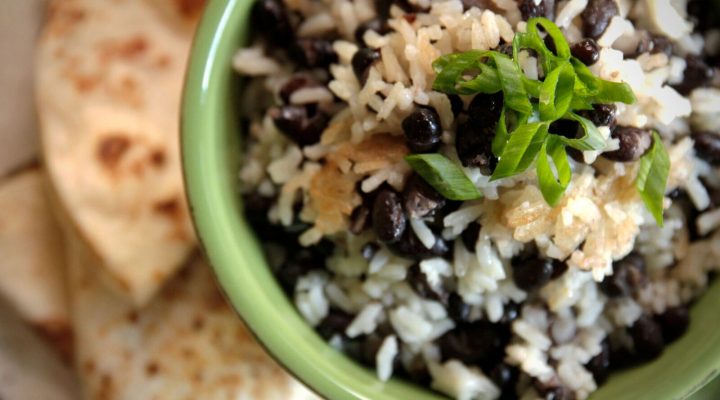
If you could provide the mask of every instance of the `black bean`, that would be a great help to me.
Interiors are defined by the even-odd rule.
[[[335,252],[335,245],[330,239],[323,238],[320,242],[306,249],[314,256],[315,260],[320,260],[324,264],[324,260]]]
[[[464,302],[461,296],[454,292],[449,295],[448,300],[448,304],[447,308],[448,314],[454,321],[459,322],[467,322],[470,315],[471,309],[470,305]]]
[[[629,330],[629,332],[633,340],[636,355],[643,360],[650,360],[659,356],[663,351],[665,344],[662,333],[662,329],[659,324],[654,321],[652,317],[644,314],[637,320]]]
[[[575,400],[575,396],[572,390],[566,388],[562,386],[551,386],[539,391],[541,396],[542,400]]]
[[[456,117],[461,113],[464,111],[464,105],[463,101],[460,96],[452,94],[451,95],[447,95],[449,100],[451,104],[451,109],[455,117]]]
[[[609,160],[620,162],[630,162],[639,160],[651,147],[653,140],[651,132],[646,129],[624,126],[616,126],[612,131],[611,136],[619,140],[619,148],[613,151],[602,153],[603,157]]]
[[[604,278],[600,285],[601,290],[609,297],[615,297],[630,296],[639,288],[645,285],[647,279],[645,273],[645,260],[638,252],[633,252],[624,258],[613,263],[613,274]]]
[[[551,275],[551,279],[556,279],[563,275],[568,269],[569,268],[566,262],[558,260],[552,260],[552,262],[553,270]]]
[[[475,250],[476,244],[479,238],[481,228],[481,224],[477,222],[472,222],[474,223],[469,224],[467,228],[462,232],[461,237],[462,241],[465,246],[469,251],[474,252]]]
[[[354,33],[355,38],[358,43],[365,44],[364,40],[364,36],[367,31],[374,31],[381,35],[384,35],[390,32],[391,30],[387,22],[377,18],[370,20],[365,22],[359,25],[356,29]]]
[[[495,133],[494,129],[489,127],[481,128],[475,128],[470,122],[466,122],[459,125],[457,129],[455,144],[458,156],[463,166],[468,167],[477,167],[484,175],[491,175],[497,165],[498,159],[492,152],[492,142]]]
[[[440,236],[436,236],[435,244],[431,249],[427,249],[425,246],[415,234],[412,229],[406,229],[405,233],[399,241],[389,244],[389,248],[393,253],[406,258],[419,261],[429,258],[438,257],[442,257],[446,255],[450,252],[450,247],[446,241]]]
[[[583,28],[584,36],[596,39],[600,37],[604,33],[612,18],[613,17],[619,14],[618,6],[615,0],[590,0],[581,15],[583,22]]]
[[[605,382],[609,374],[610,366],[610,349],[609,344],[606,340],[601,343],[601,351],[588,362],[585,366],[588,371],[592,373],[594,379],[598,386]]]
[[[655,54],[664,53],[668,56],[672,55],[673,46],[669,39],[663,36],[654,35],[644,31],[639,32],[640,38],[634,54],[630,54],[631,57],[637,57],[645,53]]]
[[[663,337],[667,343],[671,342],[682,336],[687,330],[689,326],[690,318],[687,306],[685,306],[668,307],[663,313],[655,317],[662,329]]]
[[[498,46],[495,50],[510,57],[513,57],[513,48],[511,43],[503,43]]]
[[[361,84],[365,84],[367,80],[369,69],[374,63],[380,59],[380,51],[368,48],[360,48],[354,55],[351,61],[351,64],[356,77]]]
[[[686,62],[686,67],[684,71],[683,81],[674,87],[679,93],[686,96],[696,88],[707,86],[712,82],[715,75],[714,69],[706,64],[699,56],[688,56],[685,58]]]
[[[555,43],[553,39],[550,35],[546,35],[543,40],[545,45],[549,51],[550,50],[553,54],[557,55],[557,49]]]
[[[261,0],[254,3],[252,11],[252,19],[254,30],[260,32],[270,41],[277,45],[284,45],[293,39],[294,35],[292,26],[283,1],[279,0]]]
[[[314,269],[321,268],[324,266],[323,265],[316,263],[315,260],[308,258],[299,258],[297,259],[293,258],[285,262],[276,273],[278,280],[283,288],[288,293],[293,293],[298,279]]]
[[[552,260],[543,258],[534,257],[527,259],[513,259],[513,278],[516,285],[520,288],[526,291],[530,291],[542,287],[551,280],[553,269]]]
[[[586,38],[572,45],[570,49],[572,56],[576,57],[584,64],[589,66],[595,64],[599,59],[599,48],[598,44],[594,40],[590,38]]]
[[[343,335],[347,327],[352,321],[354,318],[353,316],[335,308],[332,308],[324,319],[320,323],[316,329],[321,336],[326,340],[328,340],[337,334]]]
[[[540,0],[538,3],[534,0],[519,0],[518,4],[523,20],[528,20],[537,17],[545,17],[552,20],[554,19],[555,0]]]
[[[593,104],[593,110],[584,110],[579,112],[580,115],[588,119],[597,126],[608,126],[612,129],[616,124],[617,107],[613,104]]]
[[[412,361],[400,371],[400,375],[406,375],[410,380],[419,384],[423,386],[428,386],[431,384],[432,378],[429,372],[425,361],[422,356],[418,355],[419,356],[414,357]]]
[[[613,371],[618,370],[632,366],[637,364],[641,360],[634,354],[628,349],[624,347],[615,347],[611,345],[610,350],[610,370]]]
[[[369,242],[364,245],[361,249],[361,254],[364,259],[369,260],[379,251],[380,247],[377,243],[371,242]]]
[[[408,269],[406,279],[408,283],[415,291],[421,297],[442,302],[447,301],[447,295],[441,287],[435,288],[430,285],[425,275],[421,270],[418,264],[414,264]]]
[[[503,310],[503,315],[499,322],[503,324],[510,324],[519,317],[520,313],[520,304],[511,301],[504,305]]]
[[[486,321],[478,321],[468,324],[462,324],[445,334],[438,340],[443,360],[456,359],[466,364],[476,364],[488,370],[503,360],[506,346],[510,338],[510,330],[508,326],[499,324],[493,324]]]
[[[377,195],[374,202],[372,213],[372,220],[373,228],[379,240],[385,243],[393,243],[398,241],[403,235],[406,229],[407,223],[407,219],[403,210],[400,196],[395,192],[390,189],[382,189]]]
[[[403,191],[403,204],[408,217],[415,219],[433,216],[436,211],[445,206],[446,199],[432,187],[426,183],[424,179],[417,174],[413,174],[408,180]]]
[[[272,118],[277,128],[292,140],[302,146],[313,144],[318,142],[321,134],[328,123],[328,117],[323,113],[308,107],[289,105],[278,108],[273,108],[268,111],[268,115]]]
[[[699,132],[693,134],[692,137],[694,140],[694,146],[698,157],[715,166],[720,166],[720,135],[710,132]]]
[[[499,92],[495,94],[479,94],[474,97],[468,107],[468,113],[471,123],[481,126],[488,126],[492,127],[493,133],[499,120],[503,108],[504,100],[502,92]]]
[[[302,88],[318,86],[321,85],[314,78],[306,74],[295,74],[284,84],[282,86],[279,91],[279,95],[285,104],[290,104],[290,98],[293,93],[298,90]]]
[[[700,32],[704,32],[710,29],[717,28],[720,17],[720,13],[715,6],[705,0],[689,0],[687,6],[687,12],[696,22],[695,30]]]
[[[665,36],[653,35],[651,41],[651,46],[649,50],[651,54],[655,54],[662,53],[666,54],[667,56],[671,56],[673,52],[673,46],[671,41]]]
[[[571,139],[577,138],[580,130],[580,126],[578,122],[573,120],[564,119],[560,119],[551,123],[549,127],[549,132],[566,137]]]
[[[382,19],[387,20],[390,16],[390,9],[392,5],[396,5],[408,14],[419,10],[407,0],[374,0],[377,15]]]
[[[301,38],[293,42],[289,49],[289,54],[291,58],[303,66],[310,68],[326,68],[331,64],[337,62],[338,58],[333,48],[331,40],[321,39]]]
[[[516,397],[516,386],[520,373],[517,367],[509,365],[503,362],[494,367],[491,371],[489,376],[493,382],[497,385],[501,392],[501,399],[509,399],[511,395]]]
[[[439,116],[435,110],[430,108],[423,107],[418,108],[414,111],[402,121],[402,129],[406,136],[408,146],[413,153],[424,153],[436,151],[441,143],[442,129]]]
[[[379,332],[375,332],[369,335],[365,335],[345,341],[344,348],[345,353],[362,364],[371,367],[376,367],[376,355],[386,336]],[[397,358],[393,362],[397,362]]]

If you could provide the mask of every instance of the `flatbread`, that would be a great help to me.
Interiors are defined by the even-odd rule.
[[[80,241],[72,241],[69,250],[69,263],[72,312],[77,341],[77,365],[88,399],[119,400],[247,399],[268,400],[316,399],[317,398],[276,365],[254,341],[239,319],[227,304],[216,287],[210,269],[197,257],[175,277],[145,309],[137,311],[123,299],[106,290],[93,273],[97,270],[96,261]]]
[[[185,261],[195,242],[185,201],[179,155],[179,108],[186,61],[195,25],[203,2],[195,0],[116,0],[111,2],[92,0],[59,0],[50,2],[48,21],[39,43],[36,61],[36,94],[39,111],[43,152],[49,173],[60,202],[84,238],[100,258],[114,286],[138,305],[144,305]]]
[[[0,295],[6,299],[23,319],[38,329],[56,345],[61,351],[70,354],[71,334],[64,281],[64,245],[60,231],[53,217],[44,189],[44,178],[37,167],[0,181],[0,253],[2,257],[0,264]]]
[[[39,399],[44,400],[76,400],[80,399],[79,383],[71,367],[62,361],[54,351],[47,344],[42,341],[20,320],[11,306],[0,299],[0,357],[0,399],[7,400]]]

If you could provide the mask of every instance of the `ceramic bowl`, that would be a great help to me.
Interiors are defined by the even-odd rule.
[[[329,399],[367,399],[378,400],[401,399],[426,400],[444,398],[429,390],[397,379],[384,383],[375,378],[374,371],[361,366],[332,348],[302,319],[269,270],[258,243],[243,216],[241,200],[238,194],[238,174],[241,155],[240,148],[241,132],[237,123],[239,91],[242,83],[231,67],[231,59],[236,50],[244,44],[248,34],[251,0],[214,0],[209,3],[195,40],[184,95],[182,121],[182,145],[185,176],[190,204],[199,239],[223,289],[236,310],[262,344],[287,369],[316,392]],[[615,374],[590,400],[613,399],[667,399],[686,398],[712,380],[720,369],[720,319],[717,311],[720,306],[720,282],[716,282],[691,310],[691,325],[686,335],[668,347],[659,359],[634,369]]]

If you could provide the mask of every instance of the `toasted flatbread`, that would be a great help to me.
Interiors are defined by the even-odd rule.
[[[53,217],[44,188],[44,178],[38,168],[33,168],[0,181],[0,253],[2,260],[0,264],[0,295],[10,303],[21,317],[48,337],[61,351],[69,353],[71,344],[70,326],[64,281],[64,245],[61,233]]]
[[[186,62],[196,21],[203,2],[196,0],[116,0],[111,3],[94,0],[59,0],[50,2],[48,20],[39,42],[36,63],[36,94],[40,121],[43,152],[49,175],[61,204],[86,241],[100,258],[114,286],[139,306],[145,304],[185,261],[195,242],[189,219],[183,188],[179,152],[179,107]]]
[[[98,260],[78,241],[72,241],[69,250],[69,266],[72,312],[77,341],[76,356],[79,371],[88,399],[119,400],[245,399],[270,400],[310,399],[315,397],[280,368],[253,339],[235,313],[227,304],[216,286],[210,270],[200,258],[194,258],[143,310],[135,310],[125,299],[107,291],[94,274]]]

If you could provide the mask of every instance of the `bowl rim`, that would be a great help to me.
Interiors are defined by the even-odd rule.
[[[335,399],[367,399],[380,400],[407,397],[410,393],[415,400],[440,399],[437,395],[393,379],[387,383],[382,383],[367,369],[356,365],[334,350],[324,341],[295,313],[295,331],[290,339],[283,338],[277,323],[279,316],[272,315],[272,311],[287,310],[288,301],[278,287],[262,290],[246,286],[239,290],[245,278],[249,278],[238,265],[252,265],[262,258],[255,240],[248,232],[242,217],[235,221],[225,212],[234,207],[237,215],[237,202],[229,199],[228,191],[240,196],[227,187],[228,180],[212,179],[227,166],[226,148],[220,143],[228,133],[219,131],[223,126],[222,111],[228,90],[218,82],[228,83],[232,72],[227,46],[238,41],[227,37],[227,32],[236,17],[248,12],[252,0],[215,0],[207,4],[193,44],[183,92],[181,120],[181,152],[186,193],[194,225],[201,248],[208,259],[221,288],[235,310],[244,321],[258,341],[272,357],[310,388],[325,397]],[[686,375],[683,383],[666,394],[674,398],[687,398],[716,376],[720,370],[720,345],[717,350],[703,360],[704,368],[694,368]],[[714,282],[713,299],[720,303],[720,282]],[[286,299],[273,304],[263,297],[277,296],[279,292]],[[239,237],[247,242],[234,243],[231,239]],[[318,339],[324,347],[323,351],[317,352]],[[316,357],[309,359],[304,356],[311,351]],[[701,297],[710,297],[710,290]]]

